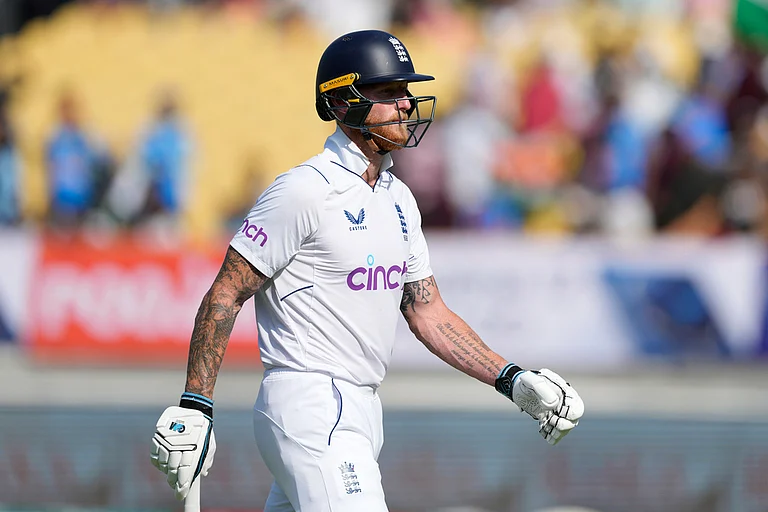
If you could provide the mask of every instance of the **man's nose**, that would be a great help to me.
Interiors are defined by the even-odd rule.
[[[396,100],[397,110],[405,112],[411,110],[412,106],[412,99],[407,96],[402,97]]]

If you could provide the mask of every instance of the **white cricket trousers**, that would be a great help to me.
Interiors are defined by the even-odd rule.
[[[387,512],[377,459],[383,443],[382,408],[376,389],[369,386],[358,386],[323,374],[278,368],[265,371],[254,410],[254,432],[258,448],[265,463],[275,479],[263,512]]]

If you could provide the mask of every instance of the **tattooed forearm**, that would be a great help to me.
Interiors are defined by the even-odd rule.
[[[430,351],[455,368],[483,382],[492,385],[499,373],[506,363],[505,359],[489,348],[471,328],[461,318],[446,307],[440,316],[425,319],[421,324],[420,328],[414,329],[416,322],[410,324],[414,332]]]
[[[417,282],[405,283],[400,309],[411,330],[428,349],[447,363],[459,370],[484,382],[492,385],[496,377],[506,363],[505,359],[490,349],[472,329],[469,325],[447,307],[442,300],[433,276]]]
[[[403,296],[400,307],[402,314],[407,315],[415,312],[416,304],[429,304],[432,299],[433,294],[437,289],[434,277],[430,277],[417,281],[404,284]]]
[[[186,391],[212,397],[216,380],[236,318],[244,302],[256,292],[266,280],[265,276],[255,269],[237,252],[229,248],[223,264],[215,281],[204,297],[196,316],[188,357]]]
[[[504,364],[499,358],[479,337],[474,331],[465,324],[460,327],[447,322],[438,324],[434,327],[450,344],[450,354],[458,361],[468,368],[477,371],[498,375]]]
[[[195,320],[195,324],[191,339],[187,367],[187,378],[186,391],[212,397],[217,376],[237,314],[240,308],[229,304],[209,291],[202,301]]]

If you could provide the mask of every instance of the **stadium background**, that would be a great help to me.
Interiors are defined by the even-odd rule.
[[[372,27],[392,30],[409,48],[417,69],[438,78],[413,90],[438,95],[437,119],[420,147],[395,156],[396,170],[419,198],[437,278],[446,301],[498,351],[528,367],[549,367],[567,376],[584,397],[588,411],[579,429],[554,449],[539,439],[533,424],[496,393],[438,362],[401,327],[390,374],[382,387],[386,442],[380,462],[390,508],[397,511],[477,510],[530,512],[578,506],[600,511],[768,512],[768,447],[766,253],[768,150],[768,4],[763,0],[504,0],[108,1],[0,0],[0,474],[0,510],[178,510],[162,477],[148,462],[148,441],[160,410],[178,399],[194,313],[242,216],[273,177],[317,152],[332,127],[317,120],[312,104],[315,63],[329,41],[345,31]],[[260,380],[253,316],[247,308],[239,318],[216,391],[218,452],[212,476],[203,483],[203,507],[209,510],[260,510],[271,482],[252,441],[250,411]]]

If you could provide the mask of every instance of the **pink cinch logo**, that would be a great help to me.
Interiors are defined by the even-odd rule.
[[[367,291],[384,290],[392,290],[400,287],[400,277],[406,274],[407,270],[407,263],[403,261],[402,266],[398,265],[393,265],[389,267],[379,266],[374,266],[374,259],[373,255],[368,255],[367,260],[367,267],[360,267],[356,268],[349,273],[347,277],[347,284],[350,289],[354,291],[367,290]]]
[[[260,243],[260,246],[263,247],[266,243],[268,239],[268,235],[264,232],[262,228],[257,226],[254,224],[249,223],[248,219],[245,219],[241,231],[248,238],[256,242],[257,242],[260,237],[263,238]]]

